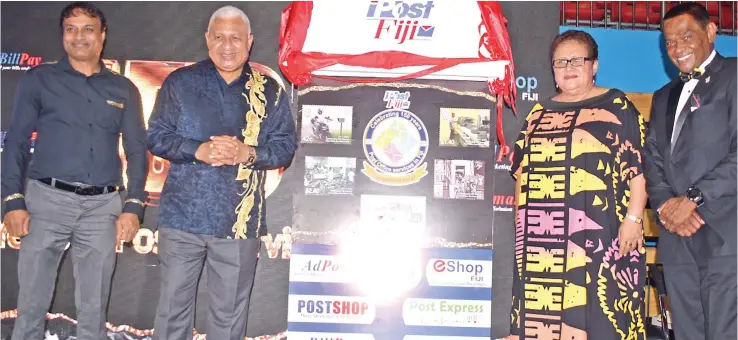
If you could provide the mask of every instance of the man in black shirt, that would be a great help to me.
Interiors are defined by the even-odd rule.
[[[103,13],[93,5],[86,3],[74,3],[63,9],[60,20],[66,57],[55,63],[41,65],[26,72],[20,81],[14,104],[11,123],[2,157],[2,193],[4,209],[4,224],[11,236],[22,237],[18,266],[19,276],[18,313],[12,339],[43,339],[45,315],[50,305],[60,258],[67,243],[71,242],[76,282],[77,339],[100,339],[106,337],[106,311],[110,285],[115,263],[115,246],[122,241],[130,242],[136,233],[143,215],[146,196],[144,189],[148,167],[145,130],[140,95],[134,84],[124,77],[106,69],[100,58],[106,35],[106,21]],[[121,178],[121,162],[117,154],[121,132],[128,165],[127,199],[123,203],[118,190]],[[24,172],[30,157],[30,138],[35,129],[38,133],[33,158],[26,177]]]

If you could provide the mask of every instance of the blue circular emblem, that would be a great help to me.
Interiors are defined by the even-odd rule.
[[[426,128],[423,123],[416,115],[409,111],[401,109],[389,109],[380,112],[369,121],[366,127],[363,138],[363,147],[368,162],[377,172],[388,175],[404,175],[412,172],[422,165],[427,153],[429,142]]]

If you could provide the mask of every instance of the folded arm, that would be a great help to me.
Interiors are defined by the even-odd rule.
[[[286,95],[280,95],[277,109],[267,116],[263,122],[266,134],[266,141],[263,145],[255,146],[256,160],[252,167],[261,170],[275,169],[288,166],[291,162],[297,147],[295,129],[295,125],[289,101]]]
[[[145,190],[146,179],[148,174],[147,136],[144,122],[142,105],[140,93],[132,83],[129,95],[128,105],[125,109],[122,122],[122,143],[126,157],[127,167],[127,190],[128,194],[123,208],[123,212],[136,214],[139,218],[139,220],[143,220],[145,204],[147,197]]]
[[[40,109],[39,83],[32,72],[27,72],[20,80],[15,97],[11,118],[10,126],[6,136],[4,149],[2,153],[2,196],[5,213],[15,210],[26,210],[23,191],[24,173],[30,157],[31,138],[36,126]]]
[[[171,76],[164,81],[158,93],[155,105],[149,120],[149,126],[147,134],[148,138],[148,149],[155,155],[165,159],[173,163],[183,163],[196,162],[195,153],[202,142],[189,138],[183,137],[177,133],[177,124],[181,111],[181,103],[175,90]]]
[[[729,151],[725,158],[720,161],[717,166],[707,173],[694,184],[702,193],[704,202],[708,203],[724,196],[736,196],[736,182],[737,152],[736,126],[737,122],[736,117],[738,107],[736,104],[736,78],[732,78],[732,84],[726,88],[729,98],[729,120],[727,124],[730,128],[730,144]]]
[[[658,133],[663,133],[660,129],[661,125],[658,117],[654,117],[656,113],[655,108],[656,98],[654,98],[654,104],[651,109],[651,123],[648,130],[645,143],[644,156],[645,173],[648,196],[652,207],[657,209],[670,199],[676,196],[671,187],[667,182],[664,170],[664,159],[661,153],[661,149],[658,143]]]

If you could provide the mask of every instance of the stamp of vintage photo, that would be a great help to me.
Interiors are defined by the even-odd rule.
[[[305,156],[305,172],[304,183],[306,195],[353,195],[355,179],[356,165],[356,158],[342,157],[321,157]]]

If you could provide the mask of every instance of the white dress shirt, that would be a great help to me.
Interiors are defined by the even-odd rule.
[[[676,117],[675,115],[673,130],[671,138],[672,138],[672,144],[674,143],[674,139],[677,134],[675,132],[676,127],[676,123],[681,112],[684,106],[688,100],[690,96],[699,82],[699,79],[691,79],[685,83],[680,95],[678,103],[676,110]],[[704,71],[706,66],[713,60],[717,52],[713,49],[709,57],[700,65],[699,69]]]

